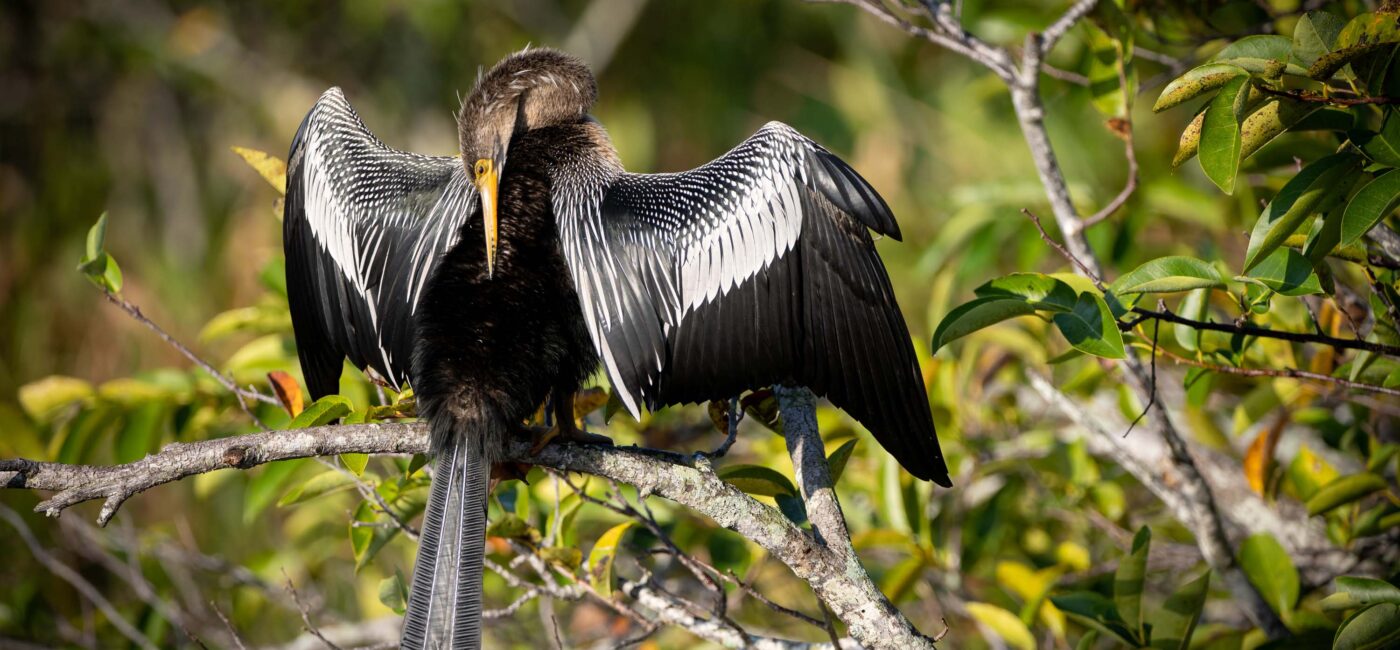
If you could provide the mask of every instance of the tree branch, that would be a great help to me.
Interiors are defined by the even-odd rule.
[[[553,444],[532,455],[529,440],[510,442],[504,458],[563,471],[591,474],[636,486],[643,493],[659,495],[693,509],[758,544],[810,585],[846,624],[855,641],[868,648],[899,648],[920,647],[901,640],[923,638],[877,589],[863,570],[853,571],[847,561],[775,510],[723,481],[704,463],[692,463],[689,457],[647,449]],[[125,500],[147,489],[196,474],[231,468],[244,469],[279,460],[350,453],[411,454],[427,452],[427,427],[421,423],[388,423],[380,424],[330,425],[305,429],[265,432],[192,443],[174,443],[140,460],[116,466],[73,465],[20,459],[0,460],[0,486],[12,489],[37,489],[57,492],[35,508],[53,517],[72,506],[93,499],[105,500],[97,521],[105,525]]]
[[[1400,347],[1356,339],[1344,339],[1318,333],[1313,334],[1275,330],[1246,324],[1221,323],[1189,319],[1165,310],[1152,310],[1135,306],[1131,311],[1145,317],[1183,325],[1196,329],[1238,334],[1303,343],[1313,343],[1327,345],[1334,348],[1368,351],[1389,356],[1400,357]]]
[[[1015,113],[1058,226],[1063,234],[1068,255],[1077,261],[1078,271],[1090,279],[1104,277],[1103,269],[1084,236],[1084,222],[1072,202],[1064,175],[1044,125],[1044,107],[1039,93],[1040,70],[1045,57],[1064,34],[1097,5],[1097,0],[1078,0],[1042,34],[1028,34],[1022,53],[1018,73],[1005,75],[999,61],[983,64],[1007,83]],[[1178,490],[1185,508],[1177,511],[1179,520],[1191,529],[1208,563],[1221,575],[1248,617],[1271,638],[1280,638],[1288,631],[1260,594],[1244,577],[1225,532],[1211,489],[1201,475],[1182,436],[1170,419],[1149,382],[1147,370],[1136,356],[1130,355],[1121,362],[1129,383],[1144,403],[1157,404],[1150,412],[1154,426],[1170,450],[1170,463],[1180,478]],[[961,30],[947,5],[940,2],[934,9],[935,18],[945,33]],[[964,40],[970,42],[976,38],[967,35]]]

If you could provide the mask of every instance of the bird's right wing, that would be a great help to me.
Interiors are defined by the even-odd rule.
[[[325,92],[304,120],[290,148],[284,222],[287,288],[301,367],[313,398],[336,392],[343,359],[348,358],[357,368],[371,368],[397,387],[408,379],[413,345],[413,312],[438,257],[456,242],[460,229],[479,207],[474,188],[458,158],[422,156],[389,148],[371,134],[337,87]]]

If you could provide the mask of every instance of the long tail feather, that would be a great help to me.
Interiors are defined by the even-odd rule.
[[[438,451],[430,498],[427,507],[402,635],[401,648],[415,650],[457,649],[478,650],[481,646],[482,577],[486,522],[486,503],[490,464],[482,442],[493,439],[490,432],[474,425],[458,428],[460,433],[445,436]],[[500,428],[500,421],[489,419],[472,424],[487,428]]]

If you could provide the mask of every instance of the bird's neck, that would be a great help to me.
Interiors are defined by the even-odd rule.
[[[548,149],[549,173],[557,214],[564,215],[559,209],[566,203],[573,209],[600,204],[603,192],[625,171],[603,125],[589,118],[573,123],[550,128]]]

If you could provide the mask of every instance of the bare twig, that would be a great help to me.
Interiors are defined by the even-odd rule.
[[[103,293],[107,300],[121,309],[134,319],[148,328],[187,359],[199,367],[234,395],[241,409],[261,428],[266,429],[265,425],[257,418],[245,400],[253,400],[275,405],[280,405],[274,397],[239,387],[232,379],[219,371],[144,315],[138,306],[104,288]]]
[[[1192,366],[1224,374],[1253,377],[1276,377],[1301,379],[1332,384],[1346,388],[1361,390],[1400,397],[1400,390],[1354,381],[1344,378],[1289,368],[1276,369],[1258,368],[1245,368],[1213,364],[1180,356],[1164,348],[1156,348],[1156,353],[1169,359],[1178,364]]]
[[[324,645],[332,650],[342,650],[339,646],[327,638],[311,620],[309,607],[302,601],[291,579],[284,569],[283,574],[286,582],[285,587],[298,607],[304,626],[305,631],[311,634],[324,643]]]
[[[1022,208],[1021,212],[1028,217],[1036,228],[1042,240],[1058,252],[1067,260],[1074,264],[1081,274],[1088,278],[1101,291],[1107,291],[1106,286],[1094,270],[1076,256],[1071,253],[1062,245],[1049,236],[1038,216],[1029,209]]]
[[[101,593],[96,587],[71,568],[54,557],[38,543],[29,527],[18,514],[6,506],[0,505],[0,515],[18,534],[36,560],[52,573],[77,590],[85,600],[93,604],[123,636],[137,646],[153,650],[157,647],[150,639],[130,624]]]
[[[1154,310],[1134,306],[1131,311],[1145,317],[1187,326],[1196,329],[1238,334],[1303,343],[1312,343],[1325,345],[1336,348],[1368,351],[1389,356],[1400,357],[1400,347],[1356,339],[1344,339],[1322,334],[1293,332],[1276,330],[1245,324],[1223,323],[1186,318],[1164,309]]]

